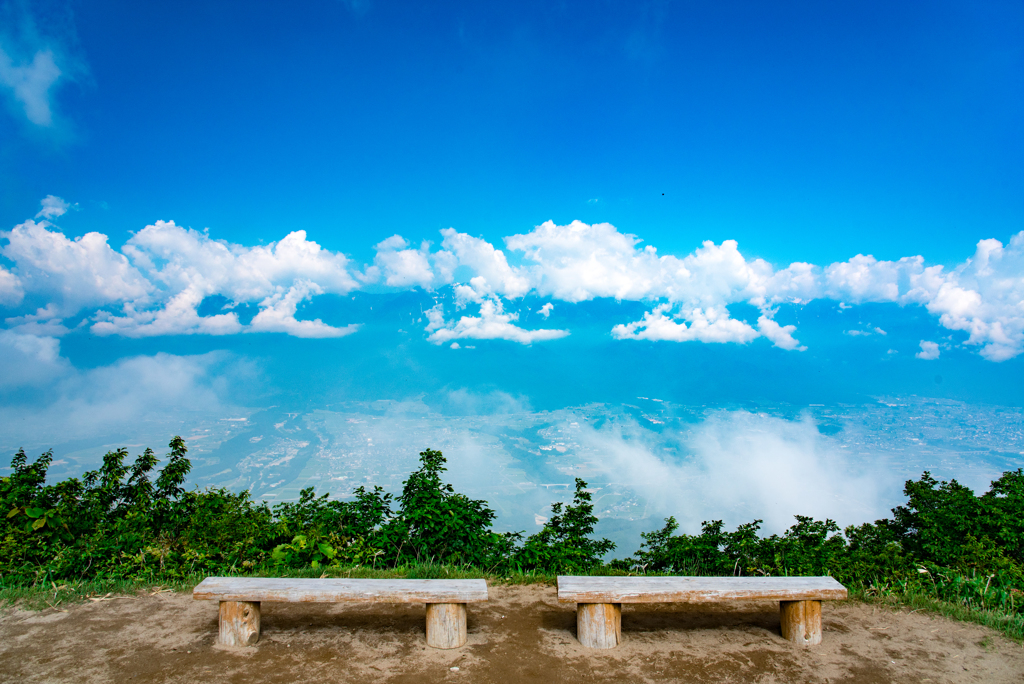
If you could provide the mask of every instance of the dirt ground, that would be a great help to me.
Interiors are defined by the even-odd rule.
[[[562,681],[625,682],[1024,682],[1024,648],[988,629],[921,613],[897,612],[856,602],[825,603],[823,644],[810,648],[796,647],[780,637],[777,604],[623,606],[623,643],[615,649],[600,651],[583,648],[575,639],[575,605],[557,603],[554,587],[539,586],[491,586],[489,602],[469,606],[469,641],[463,648],[447,651],[426,648],[424,607],[402,605],[262,604],[262,636],[255,647],[230,649],[215,646],[218,604],[173,593],[107,599],[56,610],[36,612],[8,608],[0,612],[0,682],[41,682],[369,682],[520,683]]]

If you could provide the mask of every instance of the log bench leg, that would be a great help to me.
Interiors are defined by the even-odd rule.
[[[780,601],[780,612],[781,632],[783,637],[797,644],[810,646],[820,644],[822,640],[822,624],[821,601],[807,600],[809,601]]]
[[[467,609],[465,603],[427,603],[426,608],[426,639],[429,646],[441,649],[451,649],[463,646],[467,640]]]
[[[218,644],[228,646],[252,646],[258,641],[260,632],[260,602],[232,601],[221,601],[219,605],[219,627]]]
[[[587,647],[601,649],[613,648],[621,642],[621,603],[597,604],[577,603],[577,636],[581,644]]]

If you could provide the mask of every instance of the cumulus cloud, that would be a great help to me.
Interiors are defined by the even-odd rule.
[[[1004,246],[998,239],[979,240],[974,257],[952,271],[925,305],[929,311],[940,316],[940,324],[949,329],[969,332],[967,344],[981,346],[980,354],[991,361],[1003,361],[1018,355],[1024,350],[1024,230],[1012,237],[1008,245]]]
[[[796,329],[794,325],[781,326],[772,319],[763,315],[758,318],[758,329],[760,333],[778,347],[787,350],[805,351],[807,347],[799,344],[801,343],[792,336]]]
[[[204,297],[203,292],[192,286],[174,295],[158,310],[138,310],[134,303],[125,303],[122,316],[116,316],[103,310],[96,313],[97,322],[90,328],[96,335],[111,335],[116,334],[129,337],[146,337],[183,334],[202,334],[219,335],[240,333],[243,329],[235,312],[202,317],[197,310]]]
[[[922,255],[887,262],[862,254],[823,267],[799,261],[777,270],[762,259],[745,259],[732,239],[717,245],[708,241],[687,256],[659,255],[654,246],[641,246],[639,237],[621,232],[609,224],[590,225],[577,221],[561,226],[549,221],[529,232],[505,238],[508,249],[522,254],[521,265],[510,265],[504,253],[482,240],[446,228],[444,247],[474,275],[456,285],[456,295],[461,306],[492,294],[513,298],[528,292],[568,302],[579,302],[599,297],[660,302],[639,321],[615,326],[612,334],[619,339],[722,342],[745,342],[762,335],[783,349],[804,349],[794,337],[795,326],[781,326],[772,319],[779,303],[800,304],[824,297],[845,303],[890,302],[903,306],[921,305],[937,317],[944,327],[969,333],[967,344],[980,346],[981,355],[996,362],[1024,352],[1024,231],[1013,237],[1007,246],[993,239],[979,241],[975,256],[949,271],[940,265],[927,266]],[[727,306],[744,301],[762,309],[757,326],[730,318]],[[858,332],[885,335],[881,329]]]
[[[432,331],[428,339],[437,345],[457,339],[502,339],[529,345],[534,342],[557,339],[568,335],[570,331],[546,329],[527,330],[514,325],[513,321],[518,320],[518,313],[505,313],[501,301],[495,298],[484,300],[480,306],[479,316],[461,316],[457,322],[445,323],[443,317],[443,310],[436,307],[428,313],[429,324],[427,330]]]
[[[0,304],[17,307],[29,292],[48,298],[45,328],[43,320],[15,322],[46,336],[60,334],[63,318],[91,306],[94,333],[136,336],[277,331],[307,337],[341,336],[357,329],[295,319],[300,303],[318,294],[344,294],[368,282],[399,289],[452,287],[456,310],[478,305],[480,312],[446,324],[442,310],[428,311],[430,342],[460,338],[507,339],[525,343],[564,336],[568,331],[521,329],[505,306],[529,294],[572,303],[601,298],[649,302],[651,307],[639,320],[613,325],[611,334],[619,340],[690,341],[744,344],[762,336],[781,349],[802,351],[795,326],[774,321],[780,304],[799,305],[821,298],[838,300],[841,308],[871,302],[924,307],[947,329],[967,332],[967,342],[992,361],[1003,361],[1024,352],[1024,231],[1012,237],[1007,246],[992,238],[980,241],[973,257],[952,268],[926,264],[921,255],[883,262],[869,254],[822,266],[799,261],[778,269],[761,259],[744,257],[735,241],[705,242],[685,256],[662,255],[653,247],[607,223],[558,225],[548,220],[527,233],[508,236],[505,251],[478,237],[446,228],[436,252],[427,241],[414,248],[399,234],[377,243],[373,264],[360,273],[343,254],[326,251],[299,229],[275,243],[250,247],[231,243],[160,220],[134,235],[118,254],[98,232],[71,240],[49,223],[74,206],[52,195],[44,199],[37,220],[29,220],[2,234],[9,242],[1,251],[15,266],[0,266]],[[231,304],[256,303],[261,311],[248,327],[231,311],[200,317],[199,306],[213,295],[225,296]],[[730,306],[743,303],[759,308],[757,321],[732,318]],[[887,334],[869,326],[848,335]],[[537,311],[547,319],[554,305],[549,301]]]
[[[484,240],[449,228],[441,231],[443,238],[442,246],[456,259],[458,264],[472,269],[477,275],[469,283],[476,300],[485,295],[498,294],[512,299],[524,296],[531,290],[531,282],[520,270],[511,268],[503,252]]]
[[[924,360],[934,360],[939,358],[940,354],[940,350],[938,344],[934,342],[921,340],[920,345],[921,351],[915,354],[916,358]]]
[[[5,306],[16,306],[21,303],[24,297],[24,290],[20,280],[17,276],[7,269],[0,265],[0,305]]]
[[[576,220],[565,227],[548,221],[527,234],[515,235],[505,239],[510,249],[522,251],[531,264],[522,267],[537,294],[571,302],[578,302],[600,297],[607,297],[622,300],[648,300],[665,299],[690,308],[716,306],[742,301],[762,302],[772,269],[768,263],[759,259],[748,261],[740,253],[736,242],[728,239],[719,246],[708,240],[692,253],[681,258],[671,255],[659,256],[654,246],[639,247],[641,240],[634,235],[621,233],[608,223],[589,225]]]
[[[682,312],[679,316],[681,320],[677,321],[666,315],[670,308],[670,303],[657,306],[653,311],[645,313],[641,321],[617,325],[612,330],[612,335],[617,339],[626,339],[660,341],[695,341],[720,343],[731,342],[746,343],[758,337],[759,333],[745,322],[729,318],[728,312],[711,307],[707,309],[696,308]]]
[[[392,287],[405,288],[419,286],[429,291],[440,285],[451,282],[451,272],[453,268],[453,258],[450,253],[442,251],[434,254],[430,253],[428,242],[423,242],[419,249],[409,249],[409,243],[397,234],[375,245],[377,252],[374,261],[374,265],[367,275],[372,278],[378,274],[384,278],[384,284]]]
[[[966,344],[979,346],[981,355],[993,361],[1003,361],[1018,355],[1024,350],[1024,230],[1011,237],[1007,246],[997,239],[985,239],[978,242],[973,256],[947,272],[941,265],[925,266],[923,256],[906,257],[897,261],[878,261],[870,256],[859,255],[846,262],[831,265],[825,269],[825,295],[854,302],[894,302],[902,305],[919,304],[938,317],[941,325],[951,330],[966,331],[969,335]]]
[[[101,319],[92,327],[95,333],[140,336],[175,334],[231,334],[243,331],[243,327],[234,312],[200,317],[197,309],[206,296],[221,295],[236,303],[258,301],[261,308],[250,328],[253,332],[281,332],[304,337],[340,336],[354,332],[354,327],[335,328],[318,321],[299,321],[294,318],[299,302],[319,293],[345,294],[358,286],[348,269],[348,260],[343,254],[333,253],[306,239],[305,231],[293,231],[278,242],[250,247],[241,246],[210,238],[208,234],[175,225],[173,221],[157,221],[131,238],[122,250],[139,270],[158,286],[153,298],[165,301],[164,307],[155,310],[147,307],[148,301],[125,303],[123,315],[100,314]]]
[[[72,240],[57,230],[51,230],[50,222],[29,220],[8,231],[0,233],[0,237],[8,239],[8,243],[0,252],[16,264],[15,271],[22,289],[37,292],[56,299],[64,315],[71,315],[86,307],[143,299],[151,292],[152,286],[125,256],[114,251],[107,243],[107,236],[96,232],[90,232]]]
[[[349,262],[343,254],[331,252],[308,240],[304,230],[293,231],[278,242],[248,247],[210,238],[208,234],[178,226],[172,221],[157,221],[131,238],[122,250],[147,276],[173,290],[179,291],[196,284],[208,294],[222,294],[235,301],[250,301],[264,298],[274,293],[278,286],[305,280],[315,283],[328,293],[345,294],[359,285],[347,269]]]
[[[173,221],[158,221],[133,236],[118,254],[107,244],[107,236],[95,231],[71,240],[46,220],[29,220],[0,235],[8,240],[1,253],[15,264],[12,271],[0,268],[0,302],[16,306],[30,291],[52,300],[35,314],[7,321],[29,332],[56,334],[62,329],[60,319],[94,307],[92,331],[97,334],[137,337],[178,334],[233,334],[248,330],[255,332],[280,332],[303,337],[337,337],[355,332],[356,326],[332,327],[320,321],[298,321],[295,316],[299,303],[317,294],[345,294],[358,286],[344,254],[333,253],[306,239],[305,231],[293,231],[277,242],[250,247],[213,239],[207,234],[175,225]],[[234,303],[258,302],[261,310],[247,329],[233,311],[202,317],[197,311],[205,298],[219,294]],[[52,195],[43,200],[40,216],[54,219],[74,205]]]
[[[328,338],[341,337],[357,331],[359,326],[354,324],[339,328],[325,324],[320,319],[310,320],[296,320],[295,316],[298,304],[316,294],[322,294],[323,290],[317,284],[307,281],[297,283],[286,291],[276,293],[260,303],[261,310],[253,319],[247,332],[281,332],[303,338]]]

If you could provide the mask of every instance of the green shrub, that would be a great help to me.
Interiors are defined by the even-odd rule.
[[[780,535],[761,535],[761,519],[726,530],[721,520],[703,522],[699,534],[678,534],[679,523],[670,516],[661,529],[642,533],[640,547],[632,556],[601,565],[615,544],[593,536],[598,521],[586,482],[577,478],[571,504],[553,503],[551,516],[540,532],[523,539],[522,533],[494,533],[495,512],[482,500],[469,499],[443,480],[446,462],[440,451],[425,449],[397,499],[379,487],[356,489],[348,500],[337,500],[304,488],[298,500],[273,506],[221,488],[185,490],[190,465],[184,440],[174,437],[164,467],[157,472],[158,457],[148,448],[130,464],[125,448],[106,453],[99,469],[51,485],[45,482],[52,455],[48,450],[31,464],[22,449],[11,460],[12,473],[0,481],[0,585],[8,589],[61,583],[178,582],[206,574],[352,572],[356,569],[444,576],[496,573],[506,577],[547,578],[556,573],[616,572],[700,575],[832,575],[864,597],[894,597],[913,604],[930,601],[970,615],[1001,616],[1024,636],[1024,471],[1007,471],[981,496],[955,481],[939,482],[928,473],[905,483],[906,503],[893,509],[893,517],[840,530],[835,522],[797,515],[795,524]]]
[[[587,483],[576,477],[573,503],[563,508],[562,502],[552,503],[552,515],[540,532],[529,537],[522,548],[514,552],[514,563],[521,570],[537,570],[554,573],[587,571],[599,564],[604,556],[615,548],[615,544],[607,539],[594,540],[590,537],[598,520],[593,514],[590,492],[586,491]]]

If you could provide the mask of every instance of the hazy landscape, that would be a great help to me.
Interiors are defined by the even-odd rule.
[[[0,0],[0,681],[364,680],[525,682],[579,676],[597,681],[1019,681],[1024,630],[1024,16],[1021,0],[984,2],[602,2],[426,3],[380,0],[133,3],[122,0]],[[261,590],[200,608],[182,595],[202,583],[287,583],[347,601],[374,581],[435,588],[443,578],[495,594],[464,626],[465,606],[416,595],[435,607],[272,607],[260,642]],[[620,656],[590,658],[581,644],[616,646],[621,587],[658,585],[675,598],[739,600],[727,587],[747,586],[762,603],[628,608]],[[597,598],[582,592],[580,621],[552,595],[563,575],[612,588]]]
[[[444,415],[421,401],[356,402],[308,412],[288,412],[277,407],[222,416],[190,415],[184,435],[194,466],[189,481],[195,486],[245,490],[271,503],[296,499],[303,487],[347,499],[355,487],[377,485],[397,494],[424,448],[440,449],[449,460],[452,481],[460,491],[488,501],[497,512],[496,530],[535,532],[547,518],[550,502],[570,500],[575,476],[588,481],[601,522],[597,532],[618,542],[620,554],[632,553],[640,532],[659,527],[663,518],[674,514],[691,533],[705,520],[723,519],[729,526],[761,517],[767,530],[778,533],[793,523],[793,514],[830,517],[845,525],[882,518],[900,501],[903,482],[929,470],[938,479],[956,479],[980,492],[1003,472],[1024,466],[1024,411],[1019,407],[972,405],[953,400],[887,396],[865,405],[803,406],[760,404],[728,407],[686,406],[653,397],[637,397],[632,404],[577,406],[554,411],[524,411],[512,397],[491,397],[497,412],[480,415]],[[147,424],[151,442],[118,441],[57,445],[51,473],[58,478],[96,468],[106,450],[127,446],[131,452],[160,441],[180,424]]]

